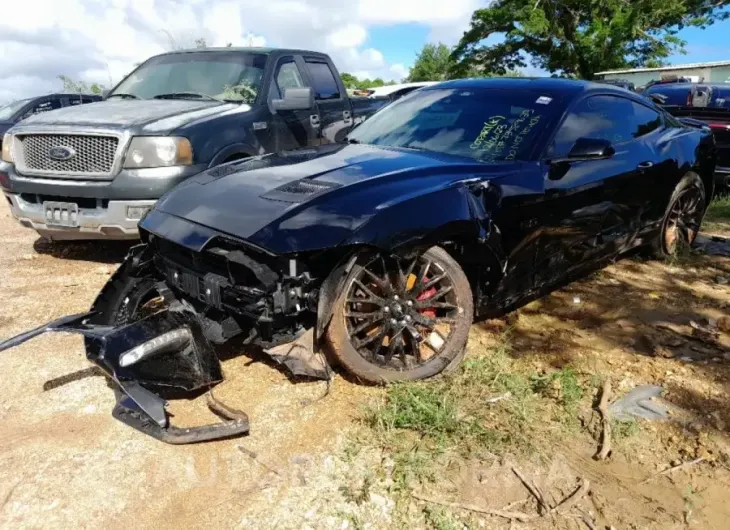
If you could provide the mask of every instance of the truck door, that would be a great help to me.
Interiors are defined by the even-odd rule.
[[[269,150],[277,152],[315,145],[319,145],[320,129],[320,116],[316,103],[313,109],[290,111],[280,111],[273,117],[274,131],[274,143]],[[300,67],[303,63],[300,58],[297,62],[293,56],[283,56],[277,62],[269,92],[269,100],[282,98],[285,88],[304,88],[308,86],[302,73]]]
[[[320,112],[320,139],[322,144],[341,142],[351,129],[353,125],[352,111],[349,99],[342,83],[338,82],[339,76],[331,64],[324,57],[305,57],[304,59],[310,83],[315,92],[315,98]]]

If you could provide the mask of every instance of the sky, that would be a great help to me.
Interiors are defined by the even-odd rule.
[[[59,75],[108,86],[115,84],[138,63],[153,55],[178,47],[193,47],[196,38],[204,37],[209,45],[215,45],[297,47],[327,52],[332,56],[339,70],[363,77],[399,80],[405,77],[419,50],[428,42],[456,43],[467,28],[472,12],[489,0],[115,0],[23,0],[5,4],[0,19],[0,53],[2,69],[0,103],[61,90]],[[672,63],[680,63],[730,59],[729,20],[706,30],[687,29],[680,35],[688,42],[687,55],[671,57]],[[540,74],[532,67],[525,69],[526,74]]]

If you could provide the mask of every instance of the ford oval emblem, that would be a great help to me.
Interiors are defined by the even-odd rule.
[[[59,161],[66,161],[71,159],[76,155],[76,151],[72,147],[64,146],[58,146],[52,147],[49,151],[49,157],[54,160]]]

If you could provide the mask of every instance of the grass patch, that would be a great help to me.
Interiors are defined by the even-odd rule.
[[[455,373],[425,382],[402,383],[389,386],[382,401],[366,410],[364,418],[376,443],[392,458],[394,464],[392,476],[395,490],[406,490],[412,481],[425,482],[434,481],[441,466],[453,460],[485,459],[496,454],[510,453],[519,456],[539,456],[538,447],[545,447],[545,433],[552,430],[559,436],[565,432],[565,426],[575,427],[580,425],[577,412],[581,403],[587,395],[577,373],[569,367],[546,374],[524,374],[519,372],[509,354],[509,340],[505,340],[479,357],[467,359]]]
[[[706,230],[717,230],[730,231],[730,195],[715,198],[710,204],[706,212],[704,220],[703,227]]]

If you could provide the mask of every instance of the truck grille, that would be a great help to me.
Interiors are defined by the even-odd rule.
[[[16,138],[19,144],[16,148],[19,152],[17,158],[18,168],[21,173],[32,174],[57,174],[61,177],[66,176],[91,176],[102,177],[111,175],[120,138],[113,136],[88,135],[24,134]],[[55,148],[66,148],[66,153],[71,153],[70,157],[64,160],[52,157],[50,152]]]

